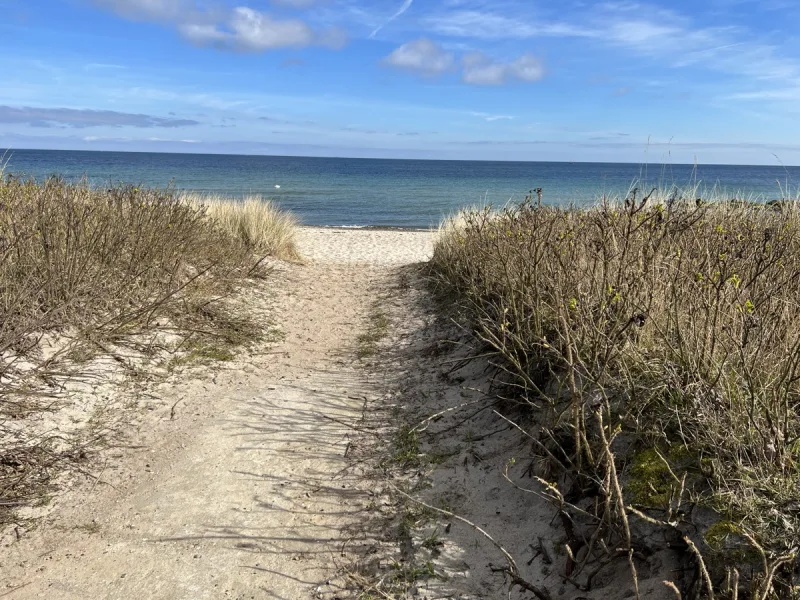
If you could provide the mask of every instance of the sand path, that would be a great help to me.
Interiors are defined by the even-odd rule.
[[[0,598],[99,599],[310,598],[333,572],[343,529],[357,521],[370,499],[363,483],[340,471],[347,465],[346,452],[351,431],[347,424],[359,420],[366,399],[380,393],[355,358],[357,337],[368,325],[368,315],[375,293],[392,280],[395,266],[424,260],[430,251],[430,233],[319,230],[302,229],[300,244],[308,264],[284,266],[265,285],[275,289],[268,296],[270,313],[284,334],[282,340],[203,375],[161,387],[162,399],[145,408],[147,413],[125,447],[109,450],[99,484],[85,484],[58,497],[51,513],[19,540],[4,540],[0,558]]]

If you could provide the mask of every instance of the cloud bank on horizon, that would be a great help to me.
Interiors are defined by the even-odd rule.
[[[800,45],[797,38],[800,6],[781,0],[636,1],[420,0],[41,0],[0,0],[6,18],[0,24],[0,58],[5,80],[0,93],[0,147],[152,150],[514,160],[588,160],[653,162],[800,163]]]

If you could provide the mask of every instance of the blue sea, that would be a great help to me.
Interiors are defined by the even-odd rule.
[[[652,165],[607,163],[519,162],[402,160],[114,152],[23,150],[10,150],[5,153],[6,173],[25,174],[41,178],[55,174],[71,179],[86,177],[94,186],[120,182],[157,187],[172,186],[177,189],[239,197],[257,193],[296,213],[304,224],[325,226],[434,227],[441,218],[464,206],[490,204],[498,205],[521,200],[533,189],[542,187],[544,203],[584,205],[595,202],[603,195],[625,194],[634,185],[647,190],[654,186],[685,188],[699,183],[706,191],[715,188],[726,197],[772,199],[785,197],[787,185],[793,198],[800,183],[800,167],[712,165]]]

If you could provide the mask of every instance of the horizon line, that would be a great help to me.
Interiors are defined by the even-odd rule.
[[[550,161],[542,160],[465,159],[461,158],[410,158],[388,157],[306,155],[294,154],[273,154],[261,153],[251,154],[235,152],[179,152],[163,150],[120,150],[86,149],[30,148],[0,148],[0,167],[7,163],[10,155],[17,151],[30,152],[77,152],[100,153],[133,154],[155,154],[197,156],[229,156],[252,157],[316,159],[327,160],[362,160],[395,161],[444,162],[520,163],[527,164],[605,164],[646,166],[650,165],[667,166],[725,166],[781,168],[800,168],[800,164],[787,164],[783,163],[773,164],[723,163],[695,161],[691,163],[685,162],[653,162],[570,160]]]

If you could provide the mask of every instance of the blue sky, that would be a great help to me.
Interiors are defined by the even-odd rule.
[[[0,147],[467,159],[800,164],[800,2],[779,0],[680,0],[664,3],[507,0],[0,0],[0,72]]]

